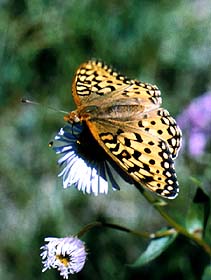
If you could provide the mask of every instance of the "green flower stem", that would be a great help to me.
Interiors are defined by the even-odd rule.
[[[139,190],[148,202],[153,205],[153,206],[167,222],[167,223],[179,233],[194,241],[196,243],[203,248],[204,251],[211,256],[211,248],[204,240],[197,236],[188,232],[184,227],[179,224],[166,213],[163,206],[159,205],[158,201],[151,195],[146,191],[138,187]]]
[[[126,232],[131,233],[140,237],[147,238],[151,237],[149,236],[151,235],[147,232],[142,232],[134,231],[125,227],[115,224],[108,223],[104,222],[97,221],[86,225],[77,235],[79,237],[81,236],[90,230],[97,227],[107,227],[119,230]]]
[[[171,235],[175,233],[175,231],[174,229],[170,229],[160,232],[155,233],[151,233],[143,231],[138,231],[132,230],[123,226],[122,226],[115,224],[97,221],[86,225],[77,235],[77,237],[80,237],[90,230],[97,227],[106,227],[111,228],[122,231],[127,232],[140,237],[145,238],[157,238]]]
[[[80,237],[90,230],[97,227],[106,227],[130,233],[137,236],[144,238],[157,238],[171,235],[175,233],[176,232],[187,237],[188,239],[192,240],[202,248],[207,254],[211,256],[211,248],[204,240],[197,236],[188,232],[184,227],[179,224],[171,217],[166,213],[164,208],[160,201],[154,198],[150,193],[139,187],[138,188],[139,190],[148,202],[155,208],[171,227],[172,228],[165,231],[155,233],[151,233],[143,231],[137,231],[115,224],[103,222],[96,221],[86,225],[76,236]]]

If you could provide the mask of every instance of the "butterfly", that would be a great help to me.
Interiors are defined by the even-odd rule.
[[[91,60],[80,65],[74,77],[72,85],[72,93],[77,109],[69,113],[64,119],[70,123],[85,122],[94,138],[116,164],[140,185],[166,198],[172,199],[176,197],[179,190],[178,183],[174,166],[174,159],[176,158],[181,145],[182,135],[180,130],[175,121],[171,116],[168,111],[160,107],[162,102],[161,93],[157,86],[148,83],[144,83],[137,80],[131,80],[115,71],[113,69],[102,62]]]

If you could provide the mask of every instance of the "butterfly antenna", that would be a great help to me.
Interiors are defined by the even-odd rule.
[[[32,101],[28,99],[24,98],[21,98],[21,102],[23,103],[35,105],[40,105],[45,107],[56,112],[59,112],[64,114],[68,114],[68,112],[66,111],[61,110],[54,108],[53,107],[44,105],[38,102]]]

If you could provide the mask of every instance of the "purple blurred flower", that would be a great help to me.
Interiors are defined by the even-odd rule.
[[[208,92],[193,100],[190,104],[182,113],[177,119],[177,121],[181,129],[182,129],[185,140],[184,141],[190,155],[194,157],[201,156],[205,151],[206,146],[211,137],[211,92]]]

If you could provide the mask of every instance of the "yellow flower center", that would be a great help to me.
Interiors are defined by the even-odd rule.
[[[63,265],[67,267],[69,263],[70,259],[69,261],[69,258],[66,257],[61,255],[56,255],[56,257]]]

